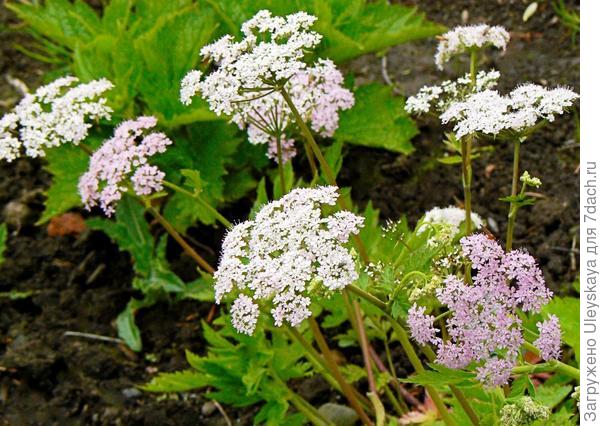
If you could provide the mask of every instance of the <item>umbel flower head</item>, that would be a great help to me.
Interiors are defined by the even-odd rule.
[[[460,229],[460,225],[464,222],[466,217],[464,209],[453,206],[449,206],[445,208],[435,207],[427,212],[424,216],[417,232],[418,234],[422,233],[424,229],[423,225],[428,224],[438,224],[445,225],[447,228],[448,237],[452,238],[458,234]],[[483,225],[483,219],[476,213],[472,212],[471,215],[472,224],[474,229],[480,229]]]
[[[163,153],[172,142],[165,134],[157,132],[148,133],[147,130],[156,126],[157,121],[155,117],[149,116],[143,116],[133,120],[128,120],[122,123],[115,129],[113,137],[105,141],[101,147],[91,156],[88,171],[81,176],[78,187],[81,198],[87,210],[99,204],[107,216],[111,216],[115,211],[115,204],[121,199],[122,195],[131,187],[136,194],[142,196],[149,195],[156,191],[163,190],[162,181],[165,174],[155,166],[148,164],[148,158],[158,153]]]
[[[451,104],[440,117],[442,123],[455,122],[454,130],[458,138],[478,132],[494,136],[503,131],[522,132],[532,127],[542,120],[554,121],[556,115],[561,115],[580,96],[569,89],[561,87],[550,89],[530,83],[515,88],[508,96],[503,96],[494,90],[487,90],[473,94],[464,100]]]
[[[539,402],[535,401],[530,396],[523,396],[513,402],[505,405],[501,411],[501,419],[500,421],[503,426],[518,426],[531,425],[537,420],[541,421],[546,420],[550,417],[551,411],[549,408]]]
[[[443,68],[443,64],[447,62],[454,56],[475,49],[481,48],[487,46],[493,46],[504,51],[510,39],[509,33],[502,26],[491,26],[483,24],[482,25],[464,26],[457,27],[441,36],[435,57],[435,63],[441,71]]]
[[[214,63],[216,69],[204,76],[197,70],[190,71],[182,81],[180,96],[182,103],[190,104],[194,95],[199,92],[216,114],[227,114],[242,129],[247,129],[249,141],[254,144],[269,143],[268,157],[276,158],[276,138],[283,138],[283,162],[287,161],[295,155],[293,136],[296,132],[290,109],[278,90],[278,86],[285,86],[293,102],[304,121],[310,124],[313,130],[324,137],[331,137],[338,127],[339,111],[350,108],[355,102],[351,92],[343,87],[343,76],[331,60],[320,59],[310,67],[303,59],[305,53],[315,47],[321,40],[320,34],[308,30],[316,18],[303,12],[282,17],[272,16],[270,11],[262,10],[242,26],[243,39],[236,43],[232,36],[226,36],[201,50],[203,58]]]
[[[437,362],[450,368],[464,368],[475,362],[477,366],[478,380],[491,387],[508,383],[512,368],[516,365],[520,347],[524,341],[518,311],[537,312],[550,300],[552,293],[547,289],[541,272],[534,259],[524,251],[517,249],[505,254],[500,244],[482,234],[476,234],[461,239],[463,254],[469,259],[477,273],[471,285],[454,275],[448,276],[443,286],[437,290],[437,299],[449,309],[451,315],[446,319],[447,341],[438,337],[438,329],[434,327],[434,318],[415,304],[409,313],[408,322],[412,337],[420,344],[432,344],[437,346]],[[553,322],[545,326],[539,326],[544,345],[542,355],[552,359],[560,354],[560,330],[557,323]]]
[[[364,219],[348,211],[341,211],[325,216],[322,207],[334,205],[339,195],[335,186],[295,189],[280,199],[263,206],[254,219],[237,224],[224,239],[219,267],[215,274],[215,302],[220,303],[226,295],[232,293],[237,296],[231,308],[233,326],[241,333],[253,334],[259,314],[259,306],[269,307],[276,326],[281,326],[285,321],[294,327],[311,316],[310,305],[312,296],[341,290],[358,278],[353,256],[345,245],[352,234],[358,234]]]
[[[494,88],[497,84],[501,74],[497,70],[481,71],[477,74],[474,87],[473,88],[469,73],[455,80],[447,80],[436,86],[425,86],[421,88],[417,94],[408,98],[406,102],[405,109],[408,113],[415,114],[422,114],[430,112],[441,114],[453,103],[464,100],[470,94]]]
[[[13,111],[4,115],[0,120],[0,159],[11,161],[22,155],[22,150],[27,156],[34,157],[44,156],[44,149],[57,146],[64,143],[72,143],[77,144],[86,138],[91,125],[88,121],[102,119],[110,119],[111,109],[106,104],[106,99],[100,95],[114,86],[106,78],[72,86],[80,80],[74,77],[63,77],[37,89],[35,93],[28,93],[18,104]]]

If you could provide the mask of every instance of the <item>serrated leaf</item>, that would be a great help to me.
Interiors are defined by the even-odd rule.
[[[182,79],[188,71],[194,68],[199,59],[198,55],[199,49],[210,41],[217,26],[213,13],[206,9],[202,10],[197,4],[191,2],[188,6],[169,14],[157,16],[155,26],[135,40],[134,45],[143,65],[143,77],[140,81],[139,92],[141,97],[151,111],[167,126],[177,126],[205,120],[213,120],[217,118],[208,108],[207,104],[198,100],[190,106],[183,105],[179,99],[180,84]]]
[[[358,87],[355,93],[355,104],[353,108],[340,113],[340,124],[334,136],[335,139],[357,145],[378,148],[383,148],[393,152],[408,154],[412,152],[414,148],[410,141],[418,132],[416,125],[404,109],[404,99],[393,95],[390,87],[375,83]]]
[[[264,424],[270,426],[277,426],[282,424],[290,424],[286,422],[284,423],[285,415],[289,407],[289,403],[285,399],[281,398],[276,400],[269,401],[263,406],[254,418],[254,424]]]
[[[465,371],[457,369],[452,369],[436,364],[431,364],[432,369],[421,372],[404,379],[398,379],[399,381],[407,383],[413,383],[423,385],[431,385],[435,386],[452,385],[467,384],[475,378],[475,374]]]
[[[148,383],[142,386],[141,389],[150,392],[184,392],[199,389],[208,386],[210,383],[206,375],[194,370],[184,370],[172,373],[163,373],[155,377]]]

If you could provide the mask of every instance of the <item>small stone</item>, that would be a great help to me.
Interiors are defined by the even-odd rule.
[[[124,397],[128,399],[136,398],[142,395],[142,393],[139,389],[132,387],[130,388],[126,388],[121,391]]]
[[[338,426],[353,426],[359,419],[357,413],[351,408],[347,406],[339,404],[333,403],[326,403],[320,406],[318,410],[320,414]]]
[[[207,401],[202,405],[201,410],[203,416],[210,416],[214,413],[217,408],[214,402],[210,401]]]

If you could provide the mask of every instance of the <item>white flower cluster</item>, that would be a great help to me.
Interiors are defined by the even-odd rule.
[[[219,267],[215,274],[215,302],[220,303],[224,296],[235,291],[240,293],[232,306],[232,324],[241,333],[252,334],[258,318],[260,301],[271,306],[271,312],[276,326],[281,326],[285,321],[294,327],[310,316],[311,295],[341,290],[358,278],[353,256],[344,245],[352,234],[357,234],[365,219],[347,211],[341,211],[327,216],[323,215],[322,206],[333,206],[338,198],[337,188],[332,186],[325,187],[296,189],[280,199],[263,206],[254,219],[236,225],[224,239]]]
[[[27,156],[34,157],[44,156],[44,149],[69,142],[77,144],[86,138],[91,125],[87,120],[109,119],[112,111],[106,104],[106,99],[100,96],[106,91],[112,88],[113,84],[105,78],[73,86],[79,80],[74,77],[62,77],[45,86],[38,88],[34,94],[26,94],[13,111],[4,115],[0,120],[0,159],[11,161],[19,157],[23,148]]]
[[[424,229],[424,225],[431,224],[441,224],[446,226],[449,238],[453,238],[460,232],[460,225],[464,222],[466,217],[465,210],[458,207],[450,206],[445,208],[435,207],[427,212],[423,218],[420,226],[417,232],[418,234],[422,233]],[[483,219],[477,213],[471,212],[471,218],[473,229],[480,229],[484,223]]]
[[[501,74],[495,70],[488,71],[480,71],[476,76],[475,86],[471,87],[472,82],[469,73],[455,80],[447,80],[436,86],[425,86],[421,88],[417,94],[408,98],[404,109],[411,114],[421,114],[430,112],[443,113],[448,107],[452,103],[463,100],[471,93],[478,92],[494,88],[497,84]]]
[[[302,60],[307,50],[314,48],[321,41],[322,35],[308,30],[317,18],[304,12],[300,12],[283,17],[273,16],[269,10],[262,10],[242,25],[243,40],[236,42],[230,34],[201,49],[200,56],[215,63],[216,69],[201,80],[199,71],[192,71],[183,79],[181,91],[181,101],[185,104],[189,104],[194,93],[199,90],[207,100],[214,113],[231,115],[236,111],[238,102],[247,101],[260,95],[267,82],[282,82],[292,77],[305,68],[306,64]]]
[[[527,170],[525,171],[524,171],[520,178],[520,180],[524,185],[528,185],[533,187],[538,188],[542,185],[542,183],[540,179],[536,177],[532,177]]]
[[[499,49],[505,50],[510,38],[509,34],[502,26],[491,26],[483,24],[482,25],[464,26],[459,26],[441,36],[441,39],[435,57],[435,63],[441,71],[443,68],[443,64],[449,61],[454,56],[469,51],[474,48],[481,48],[488,45],[491,45]]]
[[[332,61],[320,59],[313,66],[300,71],[292,77],[286,86],[294,105],[305,122],[310,124],[312,130],[324,137],[331,137],[339,126],[339,110],[345,110],[351,108],[354,104],[354,98],[353,93],[343,87],[343,76]],[[239,104],[232,119],[241,129],[247,128],[249,142],[256,144],[269,143],[270,157],[276,158],[276,141],[274,135],[281,132],[285,141],[284,148],[284,161],[293,157],[295,153],[293,136],[296,132],[295,123],[291,110],[279,92],[274,92],[248,103]]]
[[[283,156],[284,163],[295,155],[293,119],[291,110],[277,89],[277,85],[284,84],[294,104],[304,121],[310,124],[314,131],[325,137],[331,137],[338,127],[340,110],[348,109],[354,105],[353,93],[343,87],[343,76],[332,61],[319,59],[312,67],[303,62],[304,53],[318,44],[321,38],[319,34],[308,30],[316,18],[303,12],[283,17],[273,17],[269,11],[261,11],[242,26],[243,40],[237,43],[229,35],[202,49],[201,55],[216,63],[217,69],[204,77],[199,70],[190,71],[181,82],[180,99],[187,106],[198,91],[207,100],[211,109],[218,114],[228,114],[241,129],[247,129],[249,141],[254,144],[269,143],[269,158],[275,158],[277,136],[285,141]],[[258,37],[265,34],[266,41]]]
[[[562,114],[579,96],[571,90],[560,87],[551,90],[538,85],[529,83],[516,88],[508,96],[503,96],[494,90],[487,90],[473,94],[463,101],[453,103],[440,117],[442,123],[455,122],[454,130],[458,139],[469,134],[480,132],[490,135],[496,135],[505,130],[509,131],[520,132],[535,125],[541,120],[553,121],[556,115]]]

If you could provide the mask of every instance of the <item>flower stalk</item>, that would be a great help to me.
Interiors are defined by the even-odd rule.
[[[521,140],[517,138],[514,142],[513,161],[512,183],[511,192],[511,200],[509,208],[506,240],[506,250],[508,251],[512,250],[514,229],[516,221],[517,212],[519,207],[515,199],[517,195],[519,178],[519,161]]]

